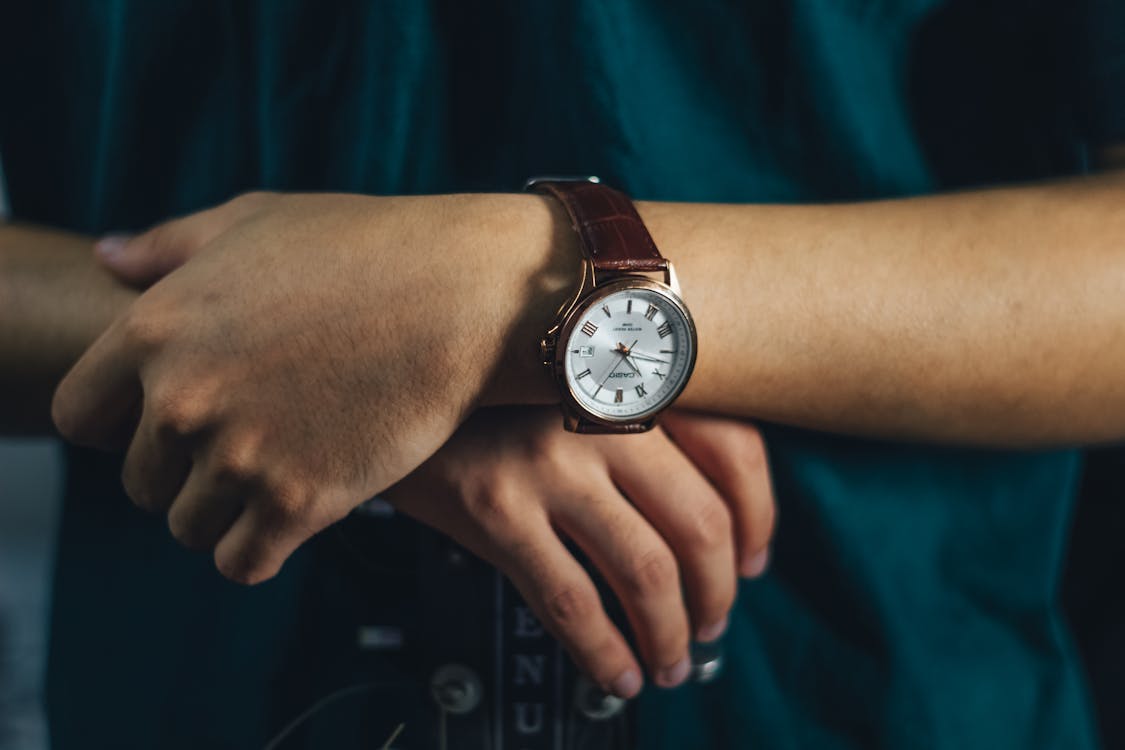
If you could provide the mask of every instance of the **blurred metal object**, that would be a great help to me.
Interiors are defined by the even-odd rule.
[[[390,626],[360,626],[357,630],[357,645],[359,649],[367,651],[378,650],[398,650],[403,647],[404,637],[401,628]]]
[[[434,673],[430,684],[432,696],[440,707],[451,714],[462,715],[470,713],[481,704],[484,693],[483,685],[478,675],[472,669],[460,664],[445,664]]]
[[[721,640],[710,643],[700,644],[693,644],[691,651],[692,667],[690,679],[699,684],[708,684],[720,676],[725,662],[723,645]]]
[[[575,680],[574,697],[574,708],[586,718],[595,721],[605,721],[618,715],[626,708],[627,701],[619,697],[606,693],[584,676],[580,676]]]
[[[388,502],[380,497],[375,496],[356,507],[352,512],[358,515],[376,518],[390,518],[395,516],[396,512],[393,506]]]

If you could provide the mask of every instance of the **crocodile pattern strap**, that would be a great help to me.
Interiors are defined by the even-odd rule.
[[[583,181],[546,181],[533,184],[534,191],[550,194],[564,205],[582,241],[584,249],[596,270],[615,272],[659,272],[667,269],[667,261],[662,257],[629,197],[618,191],[598,183]]]

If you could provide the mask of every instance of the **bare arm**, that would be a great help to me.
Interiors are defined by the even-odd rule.
[[[1104,441],[1125,437],[1125,173],[908,200],[803,207],[648,204],[641,209],[664,253],[675,260],[699,326],[701,347],[698,369],[681,403],[692,407],[850,433],[995,444],[1050,444]]]
[[[56,384],[85,349],[136,296],[94,263],[90,239],[54,230],[0,223],[0,434],[44,434],[54,430],[50,420],[50,400]]]

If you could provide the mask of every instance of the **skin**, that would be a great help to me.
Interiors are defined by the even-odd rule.
[[[37,227],[0,224],[0,394],[4,394],[0,411],[0,435],[37,435],[54,431],[49,417],[51,400],[56,384],[82,353],[137,296],[136,292],[118,281],[92,257],[90,238]]]
[[[478,411],[436,456],[384,494],[396,507],[453,537],[509,575],[541,622],[561,638],[578,665],[609,691],[628,698],[640,690],[641,674],[622,635],[607,616],[591,578],[563,543],[573,541],[601,572],[622,603],[642,656],[658,686],[674,687],[687,677],[689,622],[711,624],[695,638],[712,641],[722,633],[735,592],[732,526],[743,550],[761,550],[743,560],[743,575],[760,575],[773,522],[773,507],[761,439],[744,425],[732,420],[671,413],[662,429],[638,436],[577,435],[561,431],[557,409],[516,407]]]
[[[1125,434],[1125,175],[1119,171],[1094,177],[906,200],[794,208],[650,205],[643,211],[659,243],[685,249],[680,269],[685,288],[701,290],[692,301],[701,340],[724,343],[701,348],[698,367],[681,405],[820,429],[898,439],[1025,447],[1083,444],[1120,440]],[[731,314],[731,299],[744,299],[738,314]]]
[[[340,195],[253,196],[217,209],[230,220],[214,235],[215,217],[180,219],[128,244],[123,253],[166,255],[200,237],[183,265],[146,292],[85,354],[57,390],[52,412],[62,434],[78,442],[105,446],[142,410],[126,462],[125,485],[136,502],[152,508],[184,503],[215,538],[219,568],[243,581],[272,575],[294,546],[369,496],[400,482],[440,447],[473,410],[493,404],[534,405],[555,399],[554,387],[537,361],[533,344],[577,279],[575,239],[557,207],[536,196],[477,195],[387,199]],[[904,200],[828,206],[743,206],[642,203],[638,208],[664,253],[677,261],[703,343],[695,375],[680,403],[693,408],[859,434],[988,445],[1057,445],[1125,437],[1125,288],[1124,176],[1117,172],[1096,177]],[[272,283],[258,283],[265,268]]]
[[[562,545],[570,539],[584,547],[602,576],[611,582],[629,617],[638,651],[657,685],[674,686],[686,676],[688,641],[719,638],[735,595],[737,575],[757,576],[765,569],[774,508],[763,444],[757,431],[745,422],[684,413],[671,416],[663,430],[642,436],[580,436],[562,432],[556,408],[479,411],[442,449],[383,496],[405,512],[444,532],[503,570],[573,655],[578,666],[609,691],[630,698],[644,682],[637,656],[605,613],[589,574]],[[5,387],[0,434],[42,434],[50,429],[49,404],[54,386],[81,354],[139,296],[132,286],[147,286],[172,270],[168,255],[124,256],[95,259],[89,238],[37,228],[0,225],[0,367]],[[189,548],[214,548],[214,515],[178,502],[165,510],[173,534]],[[196,248],[221,228],[200,227],[208,232],[188,238]],[[208,215],[218,223],[232,220],[220,211]],[[653,471],[641,471],[654,456],[661,462]],[[229,508],[242,508],[242,498],[232,494]]]

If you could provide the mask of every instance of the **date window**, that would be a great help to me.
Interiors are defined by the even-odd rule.
[[[581,346],[577,348],[577,353],[580,358],[590,358],[594,356],[594,351],[595,347],[591,346]]]

